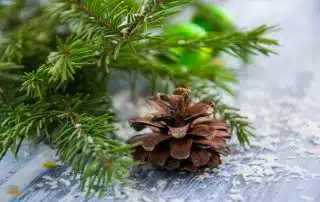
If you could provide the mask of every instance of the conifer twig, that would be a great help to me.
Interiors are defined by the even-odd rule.
[[[102,18],[103,17],[92,12],[92,10],[83,3],[82,4],[81,0],[71,0],[73,3],[77,5],[79,9],[85,12],[96,19],[98,23],[102,25],[103,26],[108,27],[106,28],[113,30],[114,32],[118,32],[117,31],[116,29],[115,31],[114,28],[110,22],[108,22]]]

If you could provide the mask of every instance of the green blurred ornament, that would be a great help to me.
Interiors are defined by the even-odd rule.
[[[187,66],[198,66],[204,64],[206,64],[211,60],[212,56],[211,57],[212,50],[209,48],[201,48],[201,49],[197,51],[184,49],[181,54],[180,57],[180,64]]]
[[[233,22],[231,17],[227,11],[224,7],[216,4],[206,4],[198,2],[196,2],[195,5],[197,10],[194,15],[192,19],[192,23],[193,22],[201,27],[207,31],[222,32],[233,30],[234,28]]]
[[[172,48],[166,53],[165,54],[166,57],[179,64],[185,66],[197,66],[208,63],[211,60],[212,56],[212,50],[213,49],[204,47],[197,50],[191,50],[184,48],[179,47],[177,48]],[[191,22],[185,22],[183,23],[171,25],[165,28],[164,33],[164,35],[169,36],[175,37],[180,40],[182,40],[190,38],[205,37],[207,33],[206,32],[205,30],[198,25]]]
[[[168,25],[170,26],[165,27],[164,33],[165,35],[174,36],[178,36],[182,38],[198,37],[202,37],[206,35],[206,31],[201,27],[198,25],[191,22],[183,22],[183,23]]]

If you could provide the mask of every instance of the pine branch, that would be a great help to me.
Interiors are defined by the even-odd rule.
[[[22,142],[26,137],[32,139],[36,142],[43,140],[43,132],[46,139],[51,140],[50,136],[52,131],[49,131],[49,124],[52,124],[54,120],[58,113],[52,109],[55,109],[48,103],[38,102],[32,105],[24,104],[20,104],[12,106],[3,104],[1,107],[2,111],[2,115],[6,115],[2,118],[1,122],[0,137],[0,161],[10,148],[12,152],[16,158]]]
[[[57,150],[64,162],[72,166],[75,175],[80,175],[81,190],[86,190],[88,196],[93,189],[96,192],[100,192],[100,196],[102,196],[113,180],[123,180],[123,177],[127,175],[129,166],[133,163],[129,155],[130,153],[130,148],[121,144],[117,141],[113,140],[114,136],[113,132],[115,128],[109,124],[112,118],[109,114],[94,118],[89,116],[77,116],[72,113],[71,121],[65,124],[56,140]]]
[[[22,84],[20,90],[20,91],[25,92],[28,97],[33,98],[42,98],[49,94],[48,90],[53,86],[48,85],[49,81],[46,74],[43,70],[40,70],[36,72],[35,71],[28,73],[26,73],[25,78],[26,79]],[[45,68],[40,68],[43,69]]]
[[[188,3],[189,2],[191,1],[187,0],[177,1],[167,0],[147,0],[144,5],[140,8],[139,12],[136,14],[129,16],[130,21],[128,21],[129,26],[126,28],[127,30],[128,35],[133,35],[139,31],[139,30],[144,31],[148,28],[153,28],[158,26],[162,24],[162,22],[165,18],[178,12],[177,10],[172,11],[172,8],[178,7]]]
[[[215,116],[220,117],[225,120],[226,120],[230,127],[232,132],[236,134],[240,145],[245,146],[246,144],[250,144],[249,136],[254,136],[253,129],[254,129],[251,123],[246,116],[244,116],[239,113],[240,109],[233,107],[231,107],[225,104],[218,100],[214,108],[215,112]]]
[[[5,40],[2,40],[0,44],[0,52],[2,53],[0,59],[1,62],[4,62],[21,63],[21,62],[23,55],[22,51],[23,47],[23,43],[22,45],[24,35],[23,32],[24,31],[22,28],[20,31],[15,34],[11,34],[9,39]]]
[[[5,80],[18,81],[22,81],[23,79],[21,75],[13,73],[23,69],[24,67],[20,65],[17,65],[13,63],[0,63],[0,78],[3,80],[1,81]]]
[[[114,122],[113,118],[114,114],[108,111],[108,105],[110,109],[110,100],[92,98],[89,96],[78,95],[70,96],[55,95],[49,98],[41,99],[33,104],[24,104],[27,100],[22,96],[20,103],[9,105],[2,104],[0,107],[2,117],[0,121],[1,126],[0,133],[0,161],[10,148],[16,157],[17,157],[21,144],[24,139],[32,139],[35,143],[43,142],[55,147],[62,160],[72,167],[74,174],[80,174],[81,186],[89,194],[92,189],[96,192],[103,194],[107,187],[115,180],[123,180],[127,173],[129,167],[132,163],[130,154],[132,150],[116,139]],[[60,128],[60,132],[57,134],[53,132]]]
[[[246,144],[250,144],[249,136],[254,136],[253,129],[252,123],[251,123],[246,116],[241,115],[239,109],[228,105],[222,102],[221,96],[215,90],[212,86],[206,85],[200,85],[194,87],[194,92],[195,98],[204,101],[215,102],[214,111],[214,117],[218,119],[222,119],[226,121],[230,128],[232,133],[236,134],[239,142],[244,148]]]
[[[83,11],[91,16],[101,25],[107,28],[112,30],[116,33],[119,31],[117,30],[116,30],[112,23],[108,21],[102,17],[101,13],[97,14],[94,12],[92,7],[89,7],[84,4],[81,0],[71,0],[71,2],[77,5],[79,9]],[[94,1],[90,1],[92,2],[91,5],[95,5],[97,3]],[[107,8],[108,4],[107,6],[104,8]]]
[[[148,51],[152,50],[155,51],[162,51],[167,50],[172,47],[178,47],[187,48],[193,50],[198,50],[204,47],[211,47],[215,50],[225,52],[234,56],[239,57],[245,59],[248,53],[255,55],[262,54],[268,56],[271,54],[277,54],[269,47],[279,45],[277,40],[272,39],[264,37],[264,35],[271,32],[277,29],[273,26],[263,25],[248,31],[239,32],[223,33],[208,33],[205,37],[187,38],[183,38],[183,36],[179,36],[175,37],[169,36],[163,35],[165,36],[154,37],[153,40],[146,41],[134,48],[138,51],[141,47],[141,51],[145,50],[148,46]]]
[[[48,57],[48,61],[46,66],[44,71],[48,73],[50,76],[49,82],[57,82],[61,84],[66,82],[70,79],[72,80],[74,79],[73,75],[75,74],[77,68],[81,68],[81,67],[93,64],[94,54],[94,50],[95,50],[93,45],[89,43],[69,37],[64,44],[59,39],[58,44],[58,51],[51,52]]]

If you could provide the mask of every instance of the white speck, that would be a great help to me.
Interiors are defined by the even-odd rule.
[[[162,188],[164,188],[167,184],[168,182],[165,180],[159,180],[157,183],[157,187]]]
[[[157,189],[154,187],[153,186],[150,190],[150,191],[155,192]]]
[[[179,39],[178,44],[183,45],[181,44],[185,44],[185,40],[180,40]]]
[[[66,188],[67,187],[71,185],[71,182],[68,180],[63,178],[60,178],[59,181],[65,184]]]
[[[228,172],[224,170],[222,171],[219,173],[218,172],[218,176],[229,177],[233,176]]]
[[[181,181],[179,180],[174,181],[172,184],[177,185],[181,183]]]
[[[106,197],[105,198],[105,199],[110,200],[114,200],[114,197],[112,196],[108,196]]]
[[[52,181],[48,182],[46,182],[44,183],[51,186],[55,186],[58,185],[58,182],[56,181]]]
[[[209,197],[212,198],[218,198],[218,195],[214,194],[213,194]]]
[[[58,188],[58,185],[57,184],[55,185],[50,186],[50,190],[51,188],[52,190]]]
[[[42,178],[50,181],[54,181],[55,179],[49,176],[45,175],[46,176],[42,176]]]
[[[206,173],[204,173],[202,174],[198,176],[197,176],[196,180],[202,181],[202,180],[210,178],[213,178],[217,175]]]
[[[88,139],[88,143],[93,144],[94,142],[92,137],[90,136],[88,136],[87,141]]]
[[[232,188],[232,190],[231,188],[229,192],[232,194],[235,194],[240,193],[240,189],[238,189]]]
[[[147,196],[145,195],[143,195],[141,199],[146,202],[153,202],[153,200]]]
[[[230,198],[234,201],[239,202],[243,201],[245,199],[241,196],[243,195],[237,194],[230,194]]]
[[[123,194],[120,190],[120,186],[115,186],[114,189],[114,194],[116,199],[122,199],[126,197],[127,196]]]
[[[301,195],[300,194],[300,198],[306,202],[310,202],[314,200],[314,198],[309,196]]]
[[[217,168],[213,168],[211,171],[215,173],[219,173],[221,171]]]
[[[233,186],[234,187],[235,187],[241,184],[240,181],[234,179],[232,182]]]
[[[39,183],[35,185],[37,186],[36,187],[40,188],[44,186],[44,184],[43,183]]]

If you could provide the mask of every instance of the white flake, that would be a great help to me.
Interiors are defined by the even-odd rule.
[[[43,183],[39,183],[35,185],[37,186],[36,187],[40,188],[44,186],[44,184]]]
[[[153,200],[147,196],[146,195],[142,195],[142,198],[141,199],[145,202],[153,202]]]
[[[231,194],[229,195],[232,200],[232,201],[239,202],[244,201],[244,199],[242,195],[240,194]]]
[[[165,180],[158,180],[157,185],[157,187],[162,189],[166,186],[168,182]]]
[[[300,194],[300,198],[306,202],[310,202],[314,200],[315,199],[309,196],[301,195]]]
[[[59,181],[65,184],[66,188],[67,187],[71,185],[71,182],[68,180],[63,178],[60,178]]]
[[[121,199],[126,198],[126,195],[121,192],[120,190],[120,186],[115,186],[114,189],[114,194],[116,199]]]
[[[53,181],[56,180],[51,177],[46,175],[45,175],[43,176],[42,177],[42,178],[50,181]]]
[[[58,185],[56,184],[51,186],[50,185],[50,189],[53,189],[51,190],[58,188]]]
[[[231,188],[229,192],[232,194],[235,194],[240,193],[240,189],[238,189],[232,188],[232,190]]]
[[[218,198],[218,195],[217,194],[213,194],[209,197],[212,198]]]

